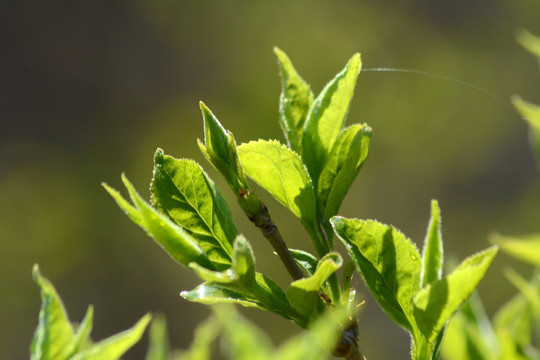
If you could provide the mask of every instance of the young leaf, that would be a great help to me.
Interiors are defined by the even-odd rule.
[[[240,292],[235,288],[232,289],[225,284],[213,283],[208,282],[200,285],[195,289],[188,291],[181,291],[180,296],[189,301],[205,304],[228,303],[235,303],[247,307],[254,307],[265,310],[263,306],[255,300],[248,297],[247,295]]]
[[[497,247],[491,247],[470,257],[465,260],[448,276],[434,282],[421,289],[413,299],[415,320],[421,332],[428,340],[436,337],[450,318],[468,298],[476,288],[489,268],[498,251]]]
[[[508,269],[505,274],[506,276],[512,283],[524,296],[527,300],[536,320],[536,321],[540,323],[540,294],[537,287],[532,283],[530,283],[513,270]]]
[[[523,100],[518,96],[514,96],[512,99],[513,104],[524,119],[528,124],[530,128],[530,142],[532,147],[536,150],[537,159],[540,163],[540,106],[527,102]]]
[[[207,159],[224,177],[229,185],[237,196],[241,189],[249,189],[245,176],[240,166],[236,149],[236,143],[232,133],[226,131],[218,120],[210,110],[204,103],[200,102],[200,107],[203,115],[204,123],[204,134],[205,132],[204,144],[198,140],[199,147]]]
[[[217,283],[222,284],[226,284],[235,282],[235,276],[234,272],[230,269],[223,271],[215,271],[207,269],[193,262],[188,265],[190,269],[194,270],[198,277],[204,281]]]
[[[264,333],[263,333],[256,327],[238,315],[235,309],[230,306],[213,307],[215,315],[224,331],[225,337],[224,339],[228,345],[226,348],[229,352],[229,358],[237,360],[268,359],[274,359],[270,355],[272,348],[271,343]]]
[[[536,234],[517,237],[510,237],[496,234],[490,241],[498,246],[506,253],[520,260],[528,263],[540,268],[540,234]]]
[[[39,266],[35,264],[32,271],[35,283],[40,287],[42,303],[39,315],[39,324],[35,331],[30,350],[32,360],[51,359],[63,360],[69,355],[70,347],[74,340],[74,334],[72,326],[69,320],[63,303],[52,283],[40,273]]]
[[[302,315],[309,319],[313,319],[319,304],[319,292],[322,286],[329,276],[342,266],[342,257],[337,253],[329,253],[319,261],[319,263],[315,272],[312,276],[294,281],[286,291],[287,298],[292,306]]]
[[[69,354],[68,358],[73,355],[83,350],[87,345],[91,343],[90,336],[91,331],[93,326],[93,307],[94,306],[90,305],[87,310],[87,311],[83,320],[77,329],[75,336],[66,353]]]
[[[214,269],[214,266],[206,254],[197,243],[195,239],[180,227],[175,224],[167,217],[152,207],[142,199],[133,186],[123,174],[122,179],[129,193],[134,206],[130,204],[115,190],[105,184],[103,186],[115,200],[120,207],[126,212],[131,219],[141,227],[174,259],[185,266],[192,262],[194,262],[208,269]]]
[[[415,245],[399,231],[393,227],[382,224],[372,220],[347,219],[342,217],[332,217],[331,222],[335,232],[346,246],[351,257],[361,275],[378,303],[393,320],[411,332],[415,332],[412,311],[412,299],[419,289],[420,263],[420,255]]]
[[[214,317],[211,317],[201,324],[197,326],[192,344],[188,350],[182,353],[177,357],[174,357],[174,360],[211,360],[211,343],[218,335],[221,330],[221,326]]]
[[[74,356],[71,360],[117,360],[136,343],[137,343],[142,336],[147,326],[151,319],[151,315],[146,313],[132,328],[110,337],[95,344],[90,348],[81,352]]]
[[[299,156],[290,149],[276,141],[260,141],[241,144],[238,148],[238,154],[246,175],[252,179],[259,185],[265,189],[282,204],[286,207],[299,219],[311,235],[317,228],[315,209],[316,203],[314,190],[306,169]],[[324,244],[315,243],[317,253],[322,256],[326,253]]]
[[[245,288],[249,289],[255,286],[255,261],[251,247],[245,237],[239,234],[234,243],[234,249],[232,269],[236,280]]]
[[[360,54],[355,54],[349,61],[345,68],[332,80],[327,84],[318,97],[314,101],[304,125],[304,131],[302,139],[302,157],[308,169],[314,184],[317,184],[320,173],[343,126],[355,88],[357,77],[360,71],[361,65]]]
[[[538,58],[540,59],[540,37],[538,37],[525,30],[518,31],[517,38],[518,42],[527,50]]]
[[[451,319],[445,332],[442,350],[444,360],[488,360],[497,358],[497,342],[494,331],[491,325],[479,296],[476,291],[458,312]]]
[[[232,244],[238,232],[233,222],[229,207],[221,193],[198,164],[191,160],[180,160],[163,154],[163,150],[157,149],[154,159],[154,174],[151,186],[153,205],[169,217],[196,239],[198,244],[219,270],[229,267],[231,263]]]
[[[318,261],[316,257],[309,253],[302,250],[293,249],[289,249],[289,251],[298,265],[302,268],[305,273],[309,276],[313,275],[317,267]]]
[[[516,352],[516,349],[523,349],[532,343],[533,325],[533,316],[531,307],[523,294],[519,293],[504,305],[495,315],[493,323],[496,334],[499,340],[501,348],[510,348],[507,350],[503,350],[503,352]],[[536,286],[538,290],[538,284]]]
[[[369,148],[369,144],[372,134],[372,130],[366,125],[355,124],[343,130],[339,135],[333,147],[319,178],[317,188],[317,206],[319,211],[319,215],[327,219],[337,214],[342,202],[352,183],[358,174],[367,157]]]
[[[480,329],[469,319],[462,313],[457,313],[451,320],[446,333],[442,349],[443,358],[446,360],[490,360],[496,358],[494,349],[489,348],[484,342]]]
[[[314,321],[309,327],[309,331],[304,332],[290,339],[273,353],[273,359],[288,360],[303,360],[307,359],[314,360],[325,360],[330,358],[330,349],[334,347],[342,333],[345,326],[350,323],[351,319],[356,314],[348,312],[347,307],[343,307],[329,308]],[[361,354],[357,357],[348,357],[348,359],[362,359]],[[356,342],[353,346],[357,350]]]
[[[441,279],[443,262],[443,247],[441,231],[441,218],[440,209],[437,201],[432,199],[431,208],[431,216],[428,227],[426,236],[424,242],[424,247],[422,253],[422,261],[421,284],[422,288],[435,281]]]
[[[153,318],[149,333],[149,345],[145,360],[168,360],[169,356],[169,343],[167,333],[167,326],[165,317],[160,314]]]
[[[313,94],[308,84],[300,77],[289,58],[283,51],[274,46],[274,52],[277,56],[281,71],[282,87],[279,110],[280,116],[280,124],[290,148],[300,154],[302,153],[301,145],[303,129],[306,118],[313,102]]]

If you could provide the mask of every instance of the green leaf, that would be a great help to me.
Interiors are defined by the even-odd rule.
[[[319,176],[334,144],[343,126],[355,88],[357,77],[360,71],[361,65],[360,54],[355,54],[349,61],[345,68],[332,80],[327,84],[320,94],[315,100],[305,121],[304,132],[302,139],[302,157],[308,169],[313,182],[317,184]]]
[[[226,303],[235,303],[247,307],[254,307],[265,310],[263,306],[255,300],[248,297],[248,295],[241,293],[235,288],[233,290],[229,287],[223,284],[213,283],[203,283],[196,288],[190,291],[182,291],[180,295],[185,299],[192,302],[196,302],[209,305],[209,304]]]
[[[475,292],[458,312],[451,319],[445,333],[442,350],[444,360],[489,360],[497,358],[497,341],[491,325],[477,292]]]
[[[498,251],[497,247],[491,247],[470,257],[465,260],[448,276],[429,284],[418,292],[413,301],[414,305],[414,317],[419,329],[428,340],[436,338],[447,322],[450,318],[469,297],[476,288],[486,273]]]
[[[200,107],[203,115],[204,123],[204,134],[205,132],[204,144],[198,140],[199,147],[207,159],[224,177],[229,185],[238,196],[240,189],[249,189],[245,176],[239,162],[236,147],[236,143],[232,133],[226,131],[218,120],[210,110],[204,103],[200,102]]]
[[[133,186],[123,174],[122,179],[129,193],[134,206],[129,204],[117,191],[105,184],[103,186],[115,200],[120,207],[126,212],[131,219],[141,227],[174,259],[185,266],[192,262],[212,270],[214,266],[206,254],[197,243],[195,239],[179,226],[175,224],[166,216],[152,207],[142,199]]]
[[[120,333],[112,336],[93,345],[90,349],[82,351],[73,357],[72,360],[117,360],[136,343],[140,340],[147,326],[151,319],[151,314],[146,314],[131,328]]]
[[[538,359],[538,356],[532,357],[528,356],[525,352],[523,348],[519,347],[514,341],[514,335],[508,332],[500,333],[499,342],[499,348],[500,346],[499,357],[500,359],[523,360],[534,360]]]
[[[231,265],[232,244],[238,232],[232,220],[232,216],[228,205],[221,193],[200,166],[192,160],[183,159],[179,160],[163,154],[163,150],[157,149],[154,159],[154,176],[151,184],[152,202],[155,207],[168,216],[197,240],[198,244],[214,264],[217,269],[224,269]]]
[[[399,231],[393,227],[371,220],[348,219],[341,217],[333,217],[331,221],[335,232],[345,245],[358,270],[378,303],[393,320],[411,332],[414,332],[412,309],[412,299],[419,289],[420,265],[420,255],[415,245]]]
[[[243,235],[239,235],[234,242],[234,251],[232,268],[236,279],[244,288],[252,288],[255,284],[255,261],[252,249],[249,243]]]
[[[74,333],[63,303],[52,283],[40,273],[39,266],[35,264],[32,271],[35,283],[40,287],[42,303],[39,315],[39,324],[35,331],[30,350],[32,360],[62,360],[67,358],[69,349],[74,340]]]
[[[71,356],[84,349],[91,343],[90,335],[93,325],[93,306],[90,305],[88,308],[84,318],[82,322],[77,329],[74,339],[70,345],[69,349],[66,353]]]
[[[507,353],[522,352],[522,349],[532,343],[533,325],[533,316],[531,307],[523,294],[519,293],[498,310],[494,318],[494,328],[502,348],[502,352]]]
[[[164,316],[159,314],[153,318],[149,333],[149,345],[145,360],[167,360],[169,356],[169,343],[167,333],[167,327],[166,320]]]
[[[238,360],[249,360],[256,359],[261,360],[274,358],[269,356],[272,349],[271,341],[255,326],[247,321],[237,313],[234,307],[228,306],[213,307],[214,313],[220,324],[223,329],[225,335],[224,339],[227,345],[226,349],[228,350],[229,354],[228,358]]]
[[[256,286],[252,290],[255,297],[261,301],[267,310],[278,314],[287,319],[290,319],[296,322],[300,327],[305,327],[307,323],[307,319],[304,318],[290,305],[285,293],[283,291],[276,283],[269,278],[259,273],[256,273]]]
[[[281,71],[282,85],[280,100],[280,124],[290,148],[300,154],[302,153],[301,144],[304,124],[313,101],[313,94],[308,84],[300,77],[289,58],[283,51],[274,46],[274,52],[277,56]]]
[[[209,282],[213,282],[222,284],[233,283],[235,280],[235,275],[232,269],[228,269],[223,271],[213,271],[205,268],[201,266],[196,263],[190,263],[189,268],[193,270],[201,280]]]
[[[331,355],[329,349],[333,348],[339,339],[344,329],[344,325],[347,326],[355,315],[354,313],[349,313],[346,307],[338,307],[334,308],[329,308],[314,321],[309,327],[309,331],[306,331],[290,339],[274,352],[272,359],[289,360],[303,360],[307,359],[314,360],[323,360],[330,359]]]
[[[432,199],[431,208],[431,216],[428,227],[426,236],[424,242],[424,246],[422,254],[422,262],[421,285],[422,288],[435,281],[441,279],[443,263],[443,245],[441,231],[441,218],[440,209],[437,201]]]
[[[538,287],[524,279],[517,273],[511,269],[508,269],[505,273],[506,277],[511,281],[514,286],[516,286],[523,295],[527,300],[537,322],[540,323],[540,295]]]
[[[518,32],[517,37],[518,42],[527,50],[538,58],[540,59],[540,38],[523,29]]]
[[[462,313],[457,313],[451,320],[446,333],[442,349],[443,358],[446,360],[490,360],[495,358],[495,351],[489,349],[483,341],[482,334],[479,328]]]
[[[328,159],[322,171],[318,181],[317,190],[317,204],[320,215],[327,219],[337,214],[342,202],[352,183],[358,174],[368,155],[369,145],[372,134],[372,130],[366,125],[355,124],[343,130],[339,135],[331,151]]]
[[[266,190],[277,200],[291,211],[302,223],[311,235],[317,231],[316,212],[316,202],[314,190],[309,176],[306,169],[299,156],[290,149],[276,141],[259,140],[238,146],[238,154],[246,175]],[[319,254],[325,254],[325,244],[314,243]]]
[[[221,330],[221,326],[214,317],[211,317],[199,325],[198,325],[195,332],[193,341],[188,351],[183,352],[180,356],[173,358],[176,360],[211,360],[211,343],[218,335]]]
[[[527,102],[523,100],[518,96],[512,97],[512,101],[514,105],[523,118],[528,124],[530,128],[530,140],[531,146],[535,149],[537,157],[537,161],[540,161],[540,106]]]
[[[313,275],[317,267],[318,259],[313,255],[305,251],[296,249],[289,249],[289,251],[293,257],[296,262],[305,273],[309,276]]]
[[[536,234],[517,237],[510,237],[497,234],[491,240],[491,242],[497,245],[506,253],[520,260],[528,263],[540,268],[540,234]]]
[[[319,292],[324,283],[328,278],[332,274],[342,266],[342,259],[339,253],[329,253],[319,261],[319,263],[315,272],[312,276],[294,281],[286,291],[287,298],[292,306],[302,315],[309,319],[313,319],[318,310],[319,300]]]

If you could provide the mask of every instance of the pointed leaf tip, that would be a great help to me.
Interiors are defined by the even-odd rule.
[[[325,87],[319,95],[314,101],[310,109],[304,124],[302,140],[302,155],[314,183],[317,184],[321,172],[328,159],[332,148],[345,122],[353,95],[361,65],[360,53],[357,53],[349,60],[347,64]]]

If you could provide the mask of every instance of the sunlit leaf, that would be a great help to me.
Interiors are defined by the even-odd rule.
[[[165,317],[159,314],[154,316],[150,327],[149,334],[149,344],[148,349],[145,360],[168,360],[169,356],[169,344],[167,332],[167,325]]]
[[[187,267],[189,263],[193,262],[212,270],[214,266],[206,254],[197,243],[195,239],[180,227],[172,222],[168,217],[152,207],[140,197],[133,186],[123,174],[122,179],[129,193],[134,206],[129,204],[119,193],[104,183],[104,187],[115,200],[120,207],[128,214],[130,218],[140,226],[174,259]]]
[[[288,360],[303,360],[307,359],[314,360],[323,360],[331,358],[331,350],[339,339],[344,328],[351,320],[350,316],[355,316],[355,313],[349,313],[346,307],[337,307],[328,309],[321,315],[309,326],[309,330],[293,337],[283,344],[274,354],[273,359]],[[352,357],[349,359],[357,359]]]
[[[366,125],[355,124],[343,130],[339,135],[330,153],[327,161],[320,175],[317,186],[317,195],[319,214],[323,216],[326,220],[337,214],[342,202],[352,183],[358,174],[368,155],[369,145],[372,134],[372,130]]]
[[[527,300],[537,322],[540,324],[540,292],[537,286],[533,283],[526,280],[522,277],[516,272],[509,268],[505,273],[506,277],[510,280],[515,287],[519,289],[519,290]]]
[[[327,84],[320,94],[315,100],[305,121],[304,132],[302,139],[302,157],[308,169],[313,182],[317,184],[319,176],[334,144],[343,126],[355,88],[357,77],[360,71],[361,65],[360,54],[355,54],[349,61],[345,68],[332,80]]]
[[[492,242],[500,247],[502,251],[520,260],[528,263],[540,268],[540,234],[534,234],[518,237],[514,237],[499,235],[495,235],[491,240]]]
[[[137,343],[142,336],[147,326],[151,319],[151,314],[146,314],[131,328],[94,344],[90,349],[82,351],[73,357],[72,360],[117,360],[136,343]]]
[[[272,346],[270,341],[267,337],[260,329],[244,319],[244,318],[238,315],[234,307],[228,306],[213,307],[215,315],[224,331],[224,339],[227,345],[226,348],[228,351],[230,359],[240,360],[267,359],[275,359],[271,356]]]
[[[225,268],[231,265],[232,244],[238,232],[233,222],[229,207],[221,193],[198,164],[191,160],[174,158],[163,154],[163,150],[157,149],[154,159],[154,174],[151,186],[152,196],[152,202],[155,207],[170,217],[176,224],[180,226],[196,239],[198,244],[218,268]]]
[[[518,42],[526,49],[540,59],[540,37],[534,35],[527,31],[522,29],[518,32],[517,37]]]
[[[342,217],[332,217],[331,222],[337,235],[345,244],[352,259],[375,298],[379,304],[393,320],[413,333],[412,299],[419,289],[420,266],[420,255],[415,245],[399,231],[393,227],[382,224],[372,220],[347,219]]]
[[[518,111],[526,121],[530,128],[530,140],[531,146],[535,149],[537,157],[537,161],[540,161],[540,106],[527,102],[523,100],[518,96],[512,97],[512,101],[514,105]]]
[[[477,292],[475,292],[458,312],[451,319],[445,333],[442,350],[444,360],[490,360],[495,358],[498,351],[496,337]]]
[[[480,329],[462,313],[457,313],[452,319],[447,329],[442,349],[443,358],[446,360],[490,360],[495,358],[493,353],[484,342]]]
[[[255,262],[253,252],[249,243],[242,235],[239,235],[234,242],[234,251],[232,267],[236,280],[240,282],[243,287],[250,288],[255,285]]]
[[[180,295],[185,299],[192,302],[196,302],[204,304],[231,303],[235,303],[247,307],[256,307],[264,310],[264,307],[253,299],[248,300],[248,295],[240,293],[236,289],[232,290],[225,285],[216,283],[203,283],[194,289],[189,291],[182,291]]]
[[[532,339],[533,319],[532,310],[522,293],[515,296],[501,307],[495,315],[493,323],[498,337],[501,337],[505,333],[513,334],[514,342],[519,345],[524,346],[530,343]]]
[[[30,350],[32,360],[64,360],[68,354],[69,348],[74,339],[74,334],[72,326],[69,320],[63,303],[52,283],[40,273],[39,267],[36,263],[33,268],[33,277],[36,284],[40,287],[42,303],[39,315],[39,324],[35,331]]]
[[[276,141],[259,140],[238,146],[238,152],[245,174],[266,190],[277,200],[291,211],[301,221],[308,232],[313,233],[317,227],[316,216],[316,200],[313,187],[305,166],[299,156],[290,149]],[[325,253],[325,244],[315,244],[318,253]]]
[[[194,338],[189,349],[175,357],[174,360],[211,360],[211,344],[221,331],[221,326],[215,317],[211,317],[197,326],[194,336]]]
[[[301,314],[309,319],[313,318],[319,304],[319,292],[322,286],[331,274],[341,267],[342,263],[341,256],[337,253],[329,253],[319,261],[319,263],[315,272],[312,276],[294,281],[286,291],[286,295],[291,305]]]
[[[67,354],[72,355],[84,349],[91,344],[90,334],[93,326],[93,307],[94,306],[90,305],[87,310],[87,311],[83,320],[76,330],[75,336],[70,346],[68,351],[66,351]]]
[[[422,261],[421,288],[441,278],[442,274],[443,258],[443,245],[441,231],[441,218],[440,209],[437,201],[432,199],[431,208],[431,217],[429,223],[422,253]]]
[[[491,247],[466,259],[448,276],[429,284],[418,292],[413,300],[414,306],[414,315],[417,325],[424,336],[428,339],[434,339],[443,328],[445,324],[474,291],[486,273],[490,266],[498,251],[497,247]]]
[[[235,194],[239,194],[240,189],[249,189],[245,176],[240,166],[236,149],[236,143],[232,133],[226,131],[218,120],[210,110],[204,103],[200,102],[200,107],[203,115],[204,125],[204,144],[198,140],[199,147],[207,159],[224,177],[229,185],[233,190]]]
[[[281,71],[282,87],[280,99],[280,124],[290,147],[295,151],[300,154],[302,153],[301,144],[304,124],[313,101],[313,94],[309,86],[299,75],[287,55],[275,46],[274,51],[278,59]]]

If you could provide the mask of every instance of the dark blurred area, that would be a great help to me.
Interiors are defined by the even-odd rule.
[[[164,313],[167,318],[173,348],[187,348],[197,323],[210,314],[206,306],[186,302],[177,294],[198,284],[195,276],[175,263],[120,211],[99,184],[104,181],[121,190],[120,173],[125,172],[147,198],[154,150],[159,146],[172,156],[194,158],[202,164],[229,200],[233,200],[229,190],[199,152],[195,140],[203,136],[198,100],[203,100],[240,143],[259,138],[282,138],[277,120],[280,80],[272,48],[275,44],[286,52],[317,94],[356,51],[362,52],[363,68],[393,67],[435,73],[455,80],[411,73],[364,72],[360,76],[347,123],[366,122],[375,130],[369,158],[340,210],[345,217],[372,218],[395,225],[421,246],[429,216],[430,198],[439,199],[443,216],[443,235],[447,259],[459,259],[488,246],[488,235],[495,230],[510,235],[540,232],[540,176],[527,142],[527,127],[508,103],[510,95],[519,94],[531,102],[540,103],[540,72],[536,60],[517,44],[513,35],[521,27],[540,35],[540,3],[536,1],[453,1],[445,0],[397,1],[306,1],[204,1],[4,1],[0,2],[0,347],[4,359],[25,359],[38,318],[40,294],[31,277],[31,265],[39,262],[42,272],[55,284],[73,321],[81,321],[88,304],[95,304],[94,340],[99,340],[129,327],[147,311]],[[369,359],[408,359],[409,341],[406,334],[386,318],[357,277],[355,284],[367,302],[361,320],[360,343]],[[501,272],[510,265],[526,276],[531,270],[501,253],[479,290],[491,314],[515,292]],[[269,247],[232,201],[230,202],[237,225],[254,246],[258,269],[285,287],[290,280]],[[312,250],[297,220],[269,197],[264,198],[290,247]],[[278,343],[299,331],[294,325],[274,315],[242,309]],[[124,358],[142,359],[147,346],[145,339]]]

